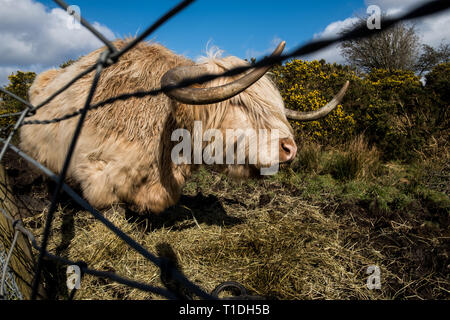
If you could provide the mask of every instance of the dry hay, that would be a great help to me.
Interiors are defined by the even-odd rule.
[[[281,299],[449,299],[449,207],[439,206],[429,198],[411,201],[406,208],[387,210],[381,202],[381,194],[364,201],[348,195],[363,182],[353,180],[345,184],[333,180],[329,175],[317,176],[288,175],[291,169],[283,169],[279,175],[266,179],[235,182],[220,174],[201,169],[185,187],[180,203],[158,216],[138,216],[118,205],[103,212],[116,225],[151,252],[173,259],[187,277],[209,292],[224,281],[237,281],[244,285],[251,294]],[[75,261],[84,260],[90,268],[113,272],[125,277],[153,285],[162,286],[159,270],[66,196],[55,215],[49,245],[49,251]],[[49,196],[44,181],[21,162],[11,161],[5,165],[10,176],[16,197],[34,208],[23,221],[39,240],[42,234]],[[74,299],[160,299],[160,297],[107,280],[85,275]],[[66,267],[47,260],[45,267],[45,279],[50,298],[65,299],[70,295],[66,286]],[[366,269],[370,264],[381,267],[381,290],[368,290]],[[397,178],[405,172],[391,165],[384,180],[388,184],[406,184]],[[346,197],[338,197],[337,187],[348,189]]]
[[[223,176],[202,170],[186,187],[181,202],[158,217],[138,217],[119,207],[112,208],[104,214],[116,225],[151,252],[164,256],[174,256],[186,276],[209,292],[223,281],[239,281],[253,294],[279,299],[362,299],[421,298],[417,295],[405,296],[407,288],[431,285],[440,295],[448,284],[444,279],[436,280],[431,273],[418,280],[406,270],[404,274],[394,274],[390,264],[396,263],[393,257],[388,256],[373,237],[373,225],[360,223],[353,216],[357,210],[330,203],[313,206],[275,180],[248,181],[244,183],[231,182]],[[139,281],[154,285],[162,285],[158,269],[133,250],[99,222],[83,211],[73,212],[70,202],[67,207],[63,207],[56,213],[49,249],[75,261],[83,260],[92,268],[109,271]],[[105,280],[86,275],[75,299],[159,299],[160,297]],[[377,265],[381,268],[382,290],[369,290],[366,285],[367,277],[366,270],[369,265]],[[56,266],[53,272],[59,279],[55,295],[60,298],[67,295],[64,266]],[[27,219],[42,227],[34,230],[36,234],[42,234],[43,214]],[[408,229],[408,221],[403,224],[394,223],[391,230]],[[205,196],[203,187],[211,192]]]

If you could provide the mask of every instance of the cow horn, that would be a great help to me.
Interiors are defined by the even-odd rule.
[[[193,88],[189,87],[164,90],[165,94],[174,99],[183,103],[196,105],[217,103],[228,99],[240,93],[257,81],[272,67],[270,66],[265,66],[253,70],[239,79],[225,85],[209,88]],[[161,88],[175,86],[182,81],[188,79],[194,79],[205,74],[205,70],[200,65],[195,65],[193,66],[184,66],[173,68],[165,73],[161,80]],[[285,42],[283,40],[271,55],[271,57],[280,56],[285,46]]]
[[[349,85],[349,81],[347,81],[336,96],[325,106],[315,111],[301,112],[288,109],[285,109],[285,113],[288,118],[296,120],[305,121],[312,121],[317,120],[324,117],[337,107],[336,106],[342,101],[342,99],[344,96]]]

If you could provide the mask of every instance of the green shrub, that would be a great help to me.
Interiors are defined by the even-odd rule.
[[[287,108],[302,111],[316,110],[325,105],[338,90],[345,80],[350,80],[350,86],[342,104],[326,117],[318,121],[306,122],[292,121],[291,123],[299,140],[319,143],[325,146],[345,142],[358,135],[364,135],[370,145],[375,145],[380,152],[383,160],[398,160],[410,162],[417,157],[417,152],[426,146],[430,137],[449,117],[447,117],[449,84],[450,64],[443,64],[435,68],[427,77],[427,84],[425,88],[413,71],[373,69],[369,74],[358,76],[350,67],[326,63],[322,60],[310,62],[294,59],[281,66],[276,66],[273,71],[273,78],[279,89]],[[345,170],[350,170],[352,163],[350,158],[340,159]]]
[[[441,105],[448,105],[450,100],[450,61],[439,65],[434,68],[431,72],[426,75],[426,89],[433,95],[436,102]]]
[[[17,71],[16,75],[14,73],[9,76],[9,84],[3,88],[25,100],[28,100],[28,91],[30,87],[36,76],[35,72],[27,72]],[[10,113],[15,113],[21,111],[25,108],[25,105],[14,98],[0,91],[0,115]],[[5,117],[0,119],[0,127],[2,128],[15,123],[18,117]],[[6,132],[3,132],[4,135]]]

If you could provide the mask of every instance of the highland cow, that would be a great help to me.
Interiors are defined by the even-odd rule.
[[[84,196],[94,207],[103,208],[115,203],[127,203],[137,212],[160,212],[178,201],[184,183],[199,165],[190,163],[175,163],[171,158],[171,151],[177,142],[170,139],[174,130],[182,128],[192,132],[195,120],[201,122],[202,130],[217,129],[224,133],[227,129],[258,129],[277,130],[279,134],[277,158],[270,155],[262,156],[256,164],[222,164],[214,167],[236,177],[247,177],[257,172],[259,168],[280,162],[291,161],[295,156],[297,147],[294,141],[293,131],[285,115],[300,120],[313,120],[324,116],[336,106],[344,94],[348,83],[328,105],[314,112],[304,113],[285,109],[280,93],[266,74],[270,67],[253,68],[245,74],[229,78],[221,77],[206,83],[168,90],[163,94],[119,100],[88,112],[69,167],[68,176],[70,180],[80,185]],[[248,63],[233,56],[222,58],[216,52],[201,59],[196,63],[155,43],[141,43],[121,57],[118,62],[102,70],[92,104],[120,94],[149,90],[175,84],[184,79],[207,73],[219,73]],[[55,172],[60,172],[78,120],[76,116],[68,120],[44,125],[26,125],[21,130],[21,148]],[[68,67],[46,71],[38,75],[29,92],[31,103],[37,105],[80,72],[96,63],[101,52],[106,49],[101,48],[83,57]],[[36,120],[52,119],[78,110],[83,107],[92,83],[93,73],[83,77],[37,112],[31,119]],[[113,43],[119,49],[125,46],[126,40],[118,40]],[[280,55],[284,47],[283,41],[272,55]],[[235,140],[225,143],[224,148],[234,148]],[[246,148],[245,156],[250,157]]]

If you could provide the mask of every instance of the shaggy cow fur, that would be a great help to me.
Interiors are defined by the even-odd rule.
[[[196,166],[187,164],[175,165],[170,159],[171,149],[177,143],[171,141],[171,133],[178,128],[193,129],[194,120],[201,120],[203,129],[216,128],[223,131],[227,128],[277,128],[281,137],[293,138],[292,130],[284,114],[284,106],[281,96],[268,77],[264,76],[244,92],[224,102],[203,106],[184,105],[163,94],[114,102],[96,110],[89,111],[75,150],[68,173],[70,178],[80,184],[85,198],[93,205],[100,208],[119,202],[131,203],[136,211],[158,213],[177,202],[183,185]],[[160,87],[160,79],[168,70],[181,65],[194,65],[192,61],[175,54],[163,46],[153,43],[141,43],[127,53],[115,64],[105,69],[102,73],[94,96],[93,103],[118,95],[139,90],[149,90]],[[21,130],[21,148],[54,171],[60,172],[78,119],[77,117],[65,121],[44,125],[26,125]],[[64,69],[49,70],[38,75],[29,92],[31,103],[37,105],[80,72],[96,63],[100,53],[105,49],[101,48],[85,56]],[[93,77],[92,72],[78,81],[48,104],[39,110],[31,119],[38,120],[51,119],[81,109],[85,102]],[[210,72],[219,72],[247,63],[235,57],[220,58],[217,51],[197,62]],[[252,169],[247,165],[223,165],[223,169],[235,176],[248,176]],[[204,85],[217,86],[232,80],[220,78]],[[126,40],[119,40],[114,43],[119,50],[126,44]]]

